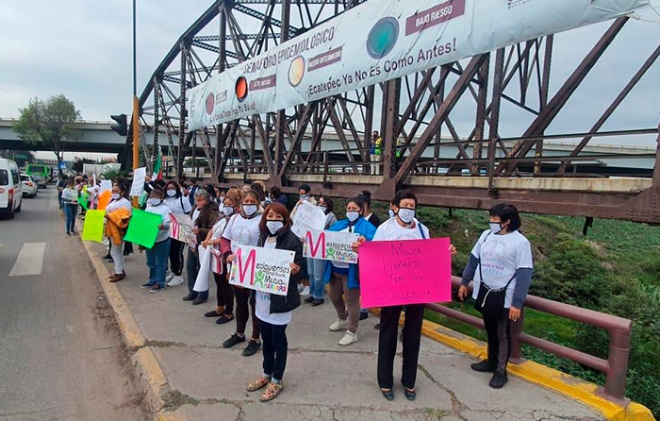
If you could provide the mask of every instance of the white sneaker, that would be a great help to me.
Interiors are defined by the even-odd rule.
[[[301,296],[309,296],[310,294],[310,288],[308,286],[304,286],[302,289],[302,291],[300,293]]]
[[[358,338],[356,334],[349,331],[347,331],[343,338],[337,343],[341,346],[347,346],[352,344],[358,341]]]
[[[166,282],[170,282],[175,275],[173,274],[175,273],[169,272],[166,277]]]
[[[347,320],[341,320],[339,319],[329,326],[330,331],[336,332],[347,328],[348,324]]]
[[[172,277],[172,278],[167,284],[167,285],[172,287],[180,285],[184,282],[184,280],[182,276],[176,276],[176,275]]]

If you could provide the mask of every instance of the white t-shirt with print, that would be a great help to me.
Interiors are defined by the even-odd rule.
[[[506,291],[505,308],[511,307],[516,282],[515,275],[518,268],[533,268],[533,263],[531,246],[527,238],[517,231],[506,234],[494,234],[488,229],[482,234],[471,252],[476,258],[480,259],[481,273],[478,266],[474,278],[473,299],[477,298],[482,280],[480,275],[483,274],[483,281],[491,288],[497,289],[505,287],[509,280],[513,279]]]
[[[227,218],[222,218],[212,227],[212,231],[213,233],[211,239],[211,240],[215,240],[220,239],[228,222]]]
[[[292,311],[284,313],[270,313],[271,298],[271,294],[255,291],[256,297],[255,303],[256,305],[255,309],[256,315],[260,320],[273,325],[287,325],[291,323],[292,317]],[[269,249],[275,249],[276,245],[276,241],[269,241],[267,240],[264,245],[264,248]],[[276,237],[272,238],[276,240]]]
[[[263,215],[258,215],[252,218],[248,219],[239,214],[231,218],[222,236],[225,239],[231,241],[231,250],[234,254],[240,245],[249,246],[257,246],[260,234],[259,224]]]
[[[397,221],[396,216],[395,218],[391,218],[383,223],[378,227],[374,236],[373,241],[387,241],[410,240],[430,239],[430,234],[428,228],[416,220],[412,228],[402,227]]]

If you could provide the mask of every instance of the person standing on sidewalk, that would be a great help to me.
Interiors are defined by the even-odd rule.
[[[324,277],[327,263],[325,260],[308,258],[306,259],[310,288],[310,296],[304,300],[305,302],[315,307],[324,303],[325,287]],[[324,212],[326,216],[326,220],[324,230],[328,229],[338,221],[333,211],[334,209],[333,202],[331,198],[327,196],[321,196],[318,200],[317,204]]]
[[[211,200],[208,192],[203,189],[197,189],[195,196],[195,206],[193,209],[193,227],[192,232],[196,235],[195,243],[190,245],[188,254],[187,265],[188,286],[189,294],[183,298],[183,301],[192,301],[192,305],[199,305],[206,302],[208,298],[208,290],[203,292],[198,292],[194,291],[194,287],[200,267],[197,245],[202,243],[205,239],[209,231],[217,221],[219,217],[219,212],[217,204]]]
[[[467,285],[474,279],[473,297],[476,301],[475,306],[482,314],[488,341],[488,359],[471,365],[474,371],[493,373],[489,386],[496,389],[502,388],[508,381],[506,370],[511,350],[511,323],[517,323],[521,315],[521,310],[531,284],[533,272],[533,262],[530,242],[519,230],[521,222],[517,209],[511,204],[501,203],[494,206],[489,210],[490,220],[490,229],[483,232],[473,249],[468,263],[463,273],[461,285],[458,293],[459,299],[464,300],[468,293]]]
[[[364,219],[371,223],[376,228],[380,227],[381,222],[377,215],[371,210],[371,191],[364,190],[360,196],[364,201]],[[369,314],[368,309],[361,308],[359,320],[364,320],[368,318]]]
[[[182,276],[182,272],[184,267],[184,260],[183,251],[186,244],[176,239],[171,239],[170,246],[169,258],[171,273],[166,279],[168,286],[176,286],[181,285],[184,281]],[[192,207],[187,199],[183,196],[179,184],[175,181],[169,181],[166,185],[166,194],[165,203],[170,209],[172,214],[183,214],[190,215]]]
[[[371,165],[371,175],[380,175],[380,166],[382,147],[382,139],[380,136],[378,131],[373,131],[372,136],[370,155]]]
[[[147,205],[146,212],[160,215],[162,221],[158,228],[159,229],[154,246],[150,249],[146,250],[147,265],[149,269],[149,281],[140,287],[148,289],[150,293],[162,292],[166,286],[166,277],[167,261],[170,250],[170,238],[169,234],[170,226],[170,216],[171,210],[164,202],[165,199],[163,191],[159,188],[154,188],[151,192]]]
[[[115,274],[110,278],[110,282],[116,282],[120,281],[126,277],[124,266],[124,240],[129,221],[132,215],[132,206],[130,202],[127,198],[127,190],[124,183],[113,185],[111,198],[111,202],[107,205],[105,217],[107,221],[105,229],[106,236],[110,239],[112,245],[110,252],[115,268]]]
[[[297,236],[291,230],[292,221],[284,205],[277,203],[268,206],[265,211],[265,217],[260,222],[260,238],[257,245],[268,249],[289,250],[295,253],[294,261],[291,265],[291,272],[288,283],[287,296],[280,296],[257,291],[253,291],[256,297],[256,315],[260,321],[263,341],[263,374],[255,381],[247,385],[247,391],[254,392],[266,387],[265,391],[260,398],[261,402],[271,401],[280,394],[284,386],[283,377],[286,366],[288,349],[288,341],[286,335],[286,328],[291,323],[293,310],[300,306],[301,301],[297,286],[303,260],[302,251],[302,244]]]
[[[339,342],[339,346],[348,346],[358,341],[357,332],[360,309],[360,289],[358,265],[332,261],[327,263],[324,279],[329,285],[329,295],[337,314],[337,320],[328,327],[333,333],[347,328],[345,334]],[[346,206],[346,214],[347,218],[339,221],[330,227],[328,231],[341,232],[358,233],[363,240],[371,241],[376,231],[375,227],[364,219],[364,200],[359,196],[349,200]]]
[[[374,235],[373,241],[392,241],[425,240],[430,237],[428,228],[415,219],[417,204],[417,199],[414,193],[408,189],[397,192],[392,202],[395,206],[397,211],[396,216],[381,224]],[[391,306],[381,308],[381,319],[379,333],[378,356],[378,383],[384,397],[388,400],[394,400],[393,385],[393,366],[396,353],[399,321],[403,306]],[[406,311],[403,335],[403,356],[402,383],[405,389],[404,394],[408,400],[414,401],[416,397],[415,387],[421,338],[421,333],[425,304],[406,305]],[[452,244],[449,249],[452,254],[457,253],[455,248]],[[365,240],[360,239],[357,247]]]
[[[70,178],[65,188],[63,189],[61,198],[65,213],[65,225],[66,235],[69,236],[75,234],[75,220],[78,208],[78,191],[74,179]]]
[[[260,236],[260,230],[259,225],[263,216],[259,211],[259,193],[250,190],[244,197],[241,207],[241,213],[231,218],[222,236],[221,249],[227,263],[232,264],[235,254],[239,246],[257,246]],[[224,348],[229,348],[245,341],[245,329],[251,313],[253,333],[247,347],[243,350],[243,356],[252,356],[261,348],[260,335],[260,323],[256,316],[255,309],[255,297],[250,291],[241,287],[232,286],[236,302],[236,332],[222,344]]]

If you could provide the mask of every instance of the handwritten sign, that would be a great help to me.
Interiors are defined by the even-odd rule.
[[[189,215],[183,214],[170,214],[171,225],[170,226],[170,237],[181,242],[187,243],[191,243],[195,236],[192,231],[193,223]]]
[[[262,247],[239,246],[234,254],[235,256],[231,267],[229,281],[230,284],[242,287],[276,295],[286,296],[288,292],[290,274],[291,270],[290,265],[294,260],[295,253],[287,250],[269,249],[267,250]]]
[[[155,243],[159,230],[158,226],[162,224],[162,216],[137,209],[133,209],[132,217],[129,223],[127,232],[125,237],[125,241],[134,243],[142,246],[151,249]]]
[[[323,231],[308,231],[305,236],[304,251],[304,257],[354,264],[358,263],[358,254],[352,250],[352,244],[357,242],[359,235],[355,233]]]
[[[311,230],[322,231],[325,226],[326,216],[321,208],[305,201],[303,201],[297,208],[293,217],[293,225],[291,230],[300,238],[304,238],[307,232]]]
[[[449,251],[450,243],[449,237],[426,240],[382,241],[366,242],[359,249],[359,269],[362,307],[367,308],[395,306],[411,304],[420,304],[451,301],[451,256]]]
[[[146,167],[142,167],[135,170],[133,176],[133,180],[130,193],[130,196],[137,197],[141,196],[144,191],[144,185],[146,178]]]
[[[82,240],[87,241],[102,242],[104,232],[105,210],[88,210],[85,216],[85,218],[82,235]]]

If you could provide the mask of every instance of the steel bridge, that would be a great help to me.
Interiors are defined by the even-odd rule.
[[[634,89],[649,72],[660,54],[660,45],[650,37],[636,42],[630,49],[651,45],[649,58],[638,63],[620,56],[620,66],[632,76],[611,86],[605,79],[601,89],[611,94],[611,104],[595,103],[589,96],[580,98],[585,107],[606,108],[583,132],[556,130],[549,136],[549,127],[562,127],[563,111],[588,76],[607,71],[598,65],[607,50],[630,26],[640,24],[625,16],[612,21],[587,53],[575,58],[573,72],[567,75],[556,71],[552,61],[556,51],[554,34],[366,88],[276,112],[246,118],[188,133],[187,126],[187,92],[217,74],[301,34],[362,2],[355,0],[218,0],[184,32],[154,72],[140,97],[142,126],[150,128],[154,145],[168,145],[181,175],[183,158],[201,145],[216,183],[226,187],[257,178],[292,192],[301,181],[312,185],[315,192],[346,198],[368,188],[376,199],[388,201],[399,187],[414,189],[423,204],[459,208],[485,209],[497,201],[509,201],[525,212],[546,213],[660,223],[660,168],[655,165],[651,176],[642,178],[634,174],[618,174],[615,179],[575,170],[577,164],[603,158],[584,149],[602,139],[615,137],[618,144],[627,144],[639,138],[657,140],[658,127],[628,127],[608,131],[611,116],[625,103],[636,101]],[[379,130],[384,141],[383,159],[376,169],[369,160],[371,130]],[[659,148],[652,154],[621,153],[618,158],[658,159]],[[568,144],[563,154],[545,152],[549,141]],[[644,96],[645,104],[656,114],[658,91]],[[465,131],[456,122],[470,120],[470,129]]]

